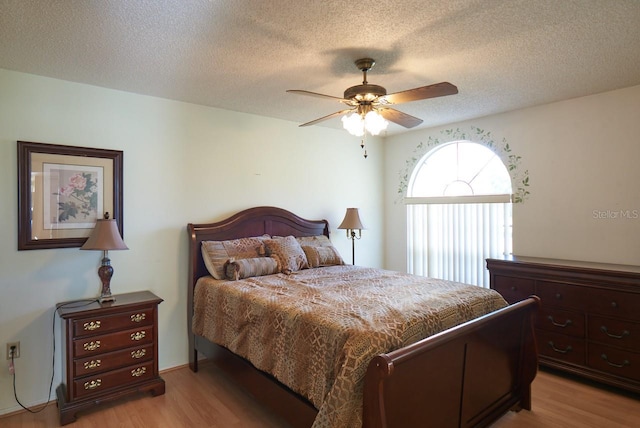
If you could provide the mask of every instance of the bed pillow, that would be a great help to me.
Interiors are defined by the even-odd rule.
[[[231,259],[243,259],[259,257],[264,255],[264,240],[271,238],[266,234],[265,236],[254,237],[223,241],[203,241],[201,247],[202,256],[206,267],[211,275],[217,279],[225,279],[225,263]]]
[[[265,247],[268,255],[277,261],[279,271],[283,273],[291,273],[308,267],[308,263],[305,254],[300,245],[293,236],[288,236],[286,237],[282,237],[270,239],[264,241]]]
[[[338,265],[343,265],[344,262],[337,250],[332,245],[328,246],[307,246],[303,245],[302,248],[307,258],[309,268]]]
[[[234,260],[232,259],[227,262],[225,266],[225,270],[226,278],[232,280],[237,280],[252,277],[268,275],[278,273],[278,267],[277,262],[274,258],[268,257],[255,257],[253,258],[240,259]]]

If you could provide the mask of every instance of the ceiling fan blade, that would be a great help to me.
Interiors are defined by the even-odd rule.
[[[393,122],[402,126],[406,128],[412,128],[422,123],[423,120],[394,109],[384,107],[386,108],[379,108],[375,110],[387,120]]]
[[[397,104],[414,101],[438,97],[457,94],[458,90],[456,86],[448,82],[443,82],[435,84],[416,88],[386,95],[379,98],[381,104]]]
[[[303,124],[299,125],[301,127],[313,125],[326,120],[342,115],[352,112],[355,109],[346,109],[328,115]]]
[[[304,90],[286,90],[287,93],[293,93],[303,95],[332,99],[341,102],[348,102],[351,100],[346,100],[346,99],[329,95],[322,94]]]

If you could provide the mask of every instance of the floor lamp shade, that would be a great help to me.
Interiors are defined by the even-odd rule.
[[[108,250],[128,250],[128,248],[122,239],[116,223],[115,219],[99,219],[96,223],[95,227],[85,244],[79,249],[84,250],[99,250],[103,251],[103,256],[100,268],[98,270],[98,274],[101,280],[102,286],[102,290],[100,299],[100,303],[115,300],[111,294],[110,285],[110,280],[113,275],[113,271],[108,254]]]
[[[360,218],[358,208],[347,208],[345,216],[338,229],[346,229],[347,237],[352,240],[352,264],[355,264],[355,240],[361,238],[361,231],[364,227]],[[358,233],[356,237],[356,229]]]
[[[358,208],[347,208],[345,216],[342,222],[338,227],[338,229],[347,229],[360,230],[364,229],[359,214]]]

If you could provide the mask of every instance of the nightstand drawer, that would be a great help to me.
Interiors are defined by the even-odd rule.
[[[75,380],[73,381],[72,399],[82,398],[92,395],[97,395],[108,392],[112,389],[121,386],[126,386],[130,387],[136,383],[155,378],[152,361],[141,364],[137,364],[120,369]]]
[[[125,312],[113,315],[99,316],[77,320],[73,322],[73,331],[74,337],[80,337],[90,335],[102,334],[107,332],[149,325],[153,324],[153,308],[145,308],[137,310]]]
[[[148,326],[129,330],[102,335],[77,339],[73,339],[73,346],[74,358],[79,358],[87,356],[91,356],[101,354],[119,349],[131,347],[137,345],[152,343],[154,339],[153,334],[153,326]]]
[[[153,358],[153,344],[135,347],[109,353],[74,360],[74,370],[73,377],[80,377],[100,373],[132,364],[144,362]]]
[[[538,342],[538,347],[540,355],[579,365],[584,365],[586,360],[585,353],[585,340],[565,335],[556,334],[537,329],[536,334]]]
[[[583,313],[570,311],[565,311],[551,308],[551,309],[541,308],[539,312],[536,323],[537,327],[545,330],[577,337],[584,338],[585,334],[585,317]]]

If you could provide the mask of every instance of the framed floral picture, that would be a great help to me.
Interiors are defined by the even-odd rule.
[[[94,227],[97,219],[104,218],[105,212],[116,221],[121,234],[123,236],[122,188],[123,170],[123,151],[18,141],[18,250],[81,247]]]

